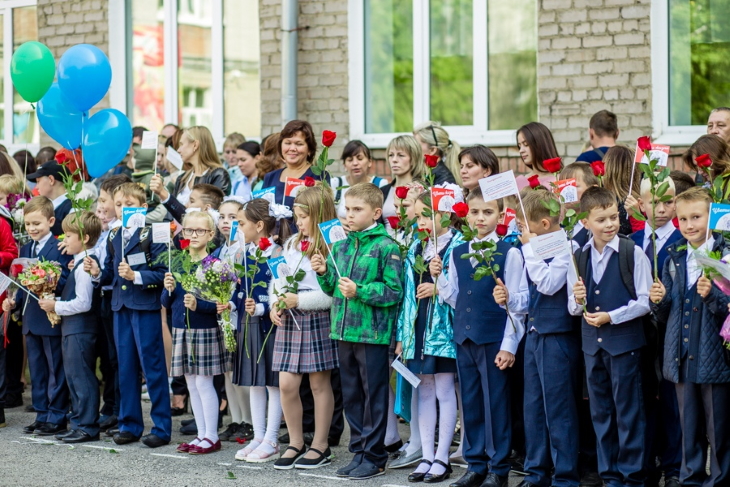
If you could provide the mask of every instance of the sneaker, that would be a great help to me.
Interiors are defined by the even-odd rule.
[[[385,473],[385,468],[378,467],[368,461],[364,461],[360,466],[351,471],[348,478],[351,480],[363,480],[386,474]]]

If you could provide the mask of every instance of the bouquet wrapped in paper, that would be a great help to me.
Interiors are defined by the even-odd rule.
[[[714,283],[724,294],[730,295],[730,255],[722,256],[720,252],[709,252],[705,255],[699,254],[695,254],[695,258],[699,267],[702,269],[704,275]],[[720,330],[720,334],[726,347],[730,350],[730,316],[729,314]]]
[[[25,287],[42,299],[49,299],[54,300],[55,296],[54,292],[61,276],[62,269],[60,264],[54,261],[40,260],[27,266],[22,272],[18,274],[18,279],[21,285]],[[48,312],[47,315],[52,327],[60,323],[62,318],[54,312]]]

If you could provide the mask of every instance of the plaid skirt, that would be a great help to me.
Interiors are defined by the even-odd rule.
[[[291,309],[282,314],[283,325],[277,329],[274,350],[272,367],[274,371],[302,374],[331,370],[339,367],[337,347],[336,341],[330,339],[331,323],[329,310],[303,312],[297,309]],[[292,312],[298,324],[301,329],[298,329],[292,318]]]
[[[226,362],[226,355],[223,337],[220,327],[201,329],[173,328],[172,365],[170,375],[174,377],[186,375],[195,375],[212,376],[222,374],[227,371]]]

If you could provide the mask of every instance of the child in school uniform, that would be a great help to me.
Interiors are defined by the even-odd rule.
[[[526,214],[518,207],[517,218],[523,232],[520,238],[525,265],[519,288],[511,293],[504,284],[494,287],[494,300],[501,305],[507,304],[516,313],[528,315],[524,367],[524,419],[526,435],[526,456],[524,466],[527,474],[521,486],[579,485],[578,462],[578,408],[580,352],[580,336],[573,317],[568,312],[567,274],[573,271],[570,252],[544,261],[537,255],[531,244],[531,238],[560,231],[559,217],[551,215],[547,205],[551,200],[559,201],[555,194],[547,191],[529,191],[522,199]]]
[[[475,268],[478,264],[476,259],[462,259],[463,255],[471,253],[471,243],[463,243],[452,251],[448,265],[449,272],[438,279],[438,297],[454,309],[453,334],[456,345],[456,359],[464,406],[462,428],[465,432],[465,444],[463,456],[468,465],[468,471],[452,485],[458,487],[505,487],[508,481],[511,440],[510,387],[508,369],[515,363],[515,354],[524,333],[521,317],[511,311],[512,321],[508,318],[507,312],[491,298],[495,285],[495,278],[486,277],[476,282],[473,277]],[[475,242],[490,240],[497,243],[493,262],[499,267],[495,277],[510,288],[517,289],[522,275],[523,261],[520,251],[497,237],[496,228],[504,210],[502,199],[485,201],[479,188],[469,191],[466,201],[469,206],[467,221],[477,232]]]
[[[449,463],[449,450],[453,437],[457,414],[457,405],[454,377],[457,371],[452,318],[454,313],[447,304],[436,302],[433,298],[436,291],[435,280],[442,271],[446,277],[452,266],[447,266],[444,273],[442,261],[448,262],[453,250],[463,243],[461,233],[450,228],[441,226],[441,218],[450,214],[435,213],[434,219],[423,215],[430,207],[430,192],[423,192],[415,200],[415,210],[419,230],[430,233],[426,242],[417,240],[412,244],[405,262],[404,301],[398,316],[396,356],[401,355],[408,368],[422,380],[415,392],[418,396],[418,418],[423,456],[416,469],[408,477],[410,482],[440,482],[448,478],[453,471]],[[434,262],[434,266],[421,274],[415,269],[416,257],[421,256],[428,267]],[[435,450],[435,429],[439,429],[438,450]],[[437,400],[440,408],[437,420]]]
[[[593,234],[589,242],[575,253],[580,279],[568,272],[568,308],[573,316],[582,316],[582,347],[585,363],[591,416],[597,440],[598,474],[607,485],[641,485],[643,481],[645,430],[646,425],[642,393],[641,350],[646,344],[642,319],[649,311],[648,293],[651,283],[651,271],[648,260],[642,249],[635,246],[633,241],[618,235],[620,225],[618,208],[615,195],[604,188],[589,188],[582,197],[579,211],[588,213],[583,225]]]
[[[599,180],[594,174],[590,164],[582,162],[575,162],[564,167],[560,174],[560,180],[571,179],[575,178],[578,202],[574,203],[568,203],[565,207],[572,207],[577,211],[581,197],[588,188],[599,186]],[[584,227],[583,222],[579,221],[574,227],[573,236],[573,240],[581,248],[587,243],[590,237],[588,230]]]
[[[674,384],[658,376],[656,370],[661,370],[663,359],[664,337],[667,323],[647,318],[645,325],[647,344],[644,357],[644,389],[647,424],[646,437],[647,444],[645,461],[648,487],[656,487],[664,471],[664,487],[677,487],[679,483],[679,476],[682,458],[680,417]],[[642,180],[640,187],[640,198],[635,203],[646,216],[645,228],[630,235],[637,246],[641,247],[649,260],[653,277],[654,273],[654,248],[658,249],[657,258],[657,272],[660,279],[664,263],[668,256],[668,248],[682,237],[681,232],[674,227],[673,220],[676,215],[674,198],[675,194],[675,186],[672,178],[667,178],[668,188],[665,194],[673,197],[665,202],[657,201],[653,217],[651,202],[651,183],[649,179]],[[652,227],[656,233],[656,245],[652,240]],[[627,201],[627,206],[632,203],[629,197]]]
[[[349,451],[355,455],[350,463],[337,471],[338,476],[361,480],[384,474],[388,455],[384,445],[387,423],[389,379],[389,350],[402,294],[400,249],[389,236],[385,228],[376,222],[382,215],[383,195],[379,188],[371,183],[358,183],[349,188],[345,196],[346,226],[349,230],[348,238],[334,244],[328,262],[322,254],[312,256],[312,267],[318,275],[318,280],[324,292],[333,297],[331,338],[338,340],[342,389],[345,411],[351,431]]]
[[[718,332],[727,316],[730,298],[702,274],[702,270],[693,257],[710,251],[728,253],[727,243],[720,234],[708,234],[709,209],[712,199],[708,191],[697,186],[682,193],[676,199],[676,210],[683,238],[667,246],[668,256],[664,264],[661,282],[654,283],[651,290],[652,309],[658,321],[667,323],[663,357],[663,377],[675,385],[682,431],[682,460],[679,483],[688,486],[713,485],[717,486],[730,484],[730,424],[727,413],[730,409],[730,356]],[[710,473],[706,473],[709,445]]]
[[[189,443],[183,443],[177,447],[177,452],[193,454],[206,454],[221,450],[221,443],[218,436],[218,399],[213,381],[213,376],[223,374],[226,370],[225,350],[222,332],[217,320],[217,307],[215,303],[198,299],[184,290],[180,282],[176,282],[171,272],[166,272],[164,280],[164,285],[167,292],[163,292],[161,297],[162,305],[173,311],[173,354],[171,372],[172,377],[184,375],[189,393],[196,425],[198,436]],[[188,249],[190,258],[196,266],[208,256],[207,245],[213,238],[216,228],[213,218],[206,212],[193,212],[187,214],[183,220],[182,236],[190,241]]]
[[[80,262],[86,257],[96,260],[93,248],[100,235],[102,228],[101,220],[91,212],[85,212],[81,214],[73,213],[67,215],[62,224],[66,253],[73,256],[75,264],[61,292],[60,301],[49,299],[40,299],[39,306],[46,312],[54,311],[61,317],[62,347],[63,367],[71,397],[70,431],[56,434],[56,439],[72,444],[99,440],[99,389],[96,374],[96,355],[97,317],[95,309],[99,307],[100,289],[95,288],[90,275],[83,270],[83,266]]]
[[[272,369],[279,372],[279,378],[282,406],[290,437],[290,444],[274,465],[276,470],[301,469],[313,469],[330,464],[333,456],[327,438],[334,410],[334,397],[330,380],[331,371],[339,366],[336,342],[330,338],[330,310],[333,300],[323,292],[311,267],[311,258],[316,251],[325,255],[328,251],[323,239],[317,239],[318,223],[337,218],[331,191],[315,186],[300,190],[294,201],[294,213],[299,233],[287,240],[283,247],[283,251],[289,276],[295,276],[302,271],[304,275],[299,283],[297,292],[284,291],[284,278],[273,280],[269,290],[269,303],[283,303],[283,310],[274,304],[269,312],[273,323],[278,327],[272,364]],[[315,405],[315,430],[311,447],[306,453],[302,427],[302,401],[300,395],[300,386],[303,374],[309,374]]]
[[[26,176],[27,180],[36,183],[36,189],[39,195],[49,198],[52,202],[55,220],[51,230],[52,234],[57,237],[63,233],[62,224],[63,219],[71,212],[72,206],[72,202],[67,197],[63,179],[71,174],[66,167],[60,164],[54,159],[42,165],[33,173]]]
[[[257,249],[261,249],[262,256],[268,259],[281,255],[281,247],[273,243],[271,233],[275,231],[277,221],[288,217],[291,212],[281,205],[271,205],[268,201],[259,198],[251,200],[239,210],[238,215],[240,241],[244,242],[245,255],[247,270],[252,264],[259,267],[252,279],[244,276],[238,287],[234,303],[238,312],[238,346],[235,356],[232,380],[234,387],[249,389],[249,405],[253,426],[253,439],[235,454],[235,459],[253,463],[264,463],[279,459],[278,435],[282,414],[279,386],[279,374],[272,369],[276,330],[269,316],[270,312],[268,290],[272,275],[267,262],[256,262],[255,256]],[[280,229],[279,242],[287,240],[289,225],[282,225]],[[265,286],[253,286],[258,283],[265,283]]]
[[[125,444],[142,440],[147,447],[155,448],[169,443],[171,434],[171,416],[168,384],[162,333],[160,294],[165,272],[165,265],[158,263],[158,256],[167,250],[166,245],[153,243],[149,227],[133,229],[118,227],[110,235],[103,271],[97,262],[89,258],[84,259],[84,268],[101,286],[112,285],[112,309],[114,316],[114,336],[118,357],[121,400],[119,418],[119,431],[112,436],[116,444]],[[125,183],[117,188],[113,195],[117,219],[122,219],[122,207],[146,207],[146,193],[141,187],[133,183]],[[141,365],[152,404],[151,415],[154,425],[150,433],[142,438],[144,427],[141,404],[141,391],[139,385],[139,369]]]
[[[62,335],[60,326],[52,326],[45,311],[40,308],[37,300],[27,295],[23,290],[19,290],[17,295],[17,307],[23,311],[22,326],[25,337],[32,387],[32,403],[36,413],[35,421],[23,429],[26,434],[37,434],[41,436],[51,436],[66,430],[66,414],[68,410],[68,392],[62,360]],[[45,196],[39,196],[30,200],[24,208],[24,221],[26,229],[32,241],[20,248],[20,257],[59,262],[61,266],[61,275],[55,293],[59,295],[64,286],[69,272],[67,267],[71,256],[62,255],[58,248],[58,240],[52,235],[51,230],[55,222],[53,202]],[[3,304],[3,311],[11,312],[16,305],[14,301],[7,299]]]

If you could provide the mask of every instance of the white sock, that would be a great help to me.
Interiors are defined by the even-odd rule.
[[[190,401],[198,434],[197,435],[198,438],[203,439],[205,432],[205,419],[202,400],[196,384],[196,375],[185,375]],[[200,442],[195,442],[194,444],[198,444]]]
[[[237,391],[235,390],[236,386],[232,383],[232,372],[227,372],[224,374],[225,380],[225,388],[227,401],[232,423],[240,424],[242,420],[242,410]]]
[[[282,411],[281,407],[279,389],[275,387],[267,386],[268,394],[268,418],[265,439],[256,447],[256,451],[267,455],[271,455],[276,451],[274,446],[278,441],[278,433],[280,426]],[[251,387],[251,394],[253,397],[254,389],[264,389],[263,387],[257,388]],[[252,412],[253,414],[253,405]]]
[[[435,456],[435,430],[437,418],[436,405],[436,391],[434,375],[428,374],[419,375],[421,382],[418,388],[418,403],[419,413],[417,419],[419,424],[423,455],[423,459],[433,463]],[[428,472],[430,467],[425,464],[420,464],[415,472],[422,473]]]
[[[419,422],[418,418],[419,414],[419,396],[418,389],[414,389],[412,394],[411,407],[410,435],[406,448],[406,455],[408,456],[413,454],[420,449],[422,444],[421,442]]]
[[[195,378],[196,387],[201,399],[203,412],[205,419],[205,425],[204,436],[201,436],[201,430],[198,431],[198,435],[201,439],[207,439],[214,445],[218,440],[218,426],[219,406],[218,399],[213,382],[213,376],[205,376],[197,375]]]
[[[398,419],[394,411],[395,399],[395,395],[393,389],[389,385],[389,403],[387,419],[387,426],[384,444],[386,447],[397,443],[400,439],[398,428]]]
[[[448,373],[435,374],[436,395],[438,399],[439,407],[439,444],[434,458],[448,465],[449,451],[453,438],[456,421],[456,408],[457,402],[455,393],[454,374]],[[446,469],[441,464],[434,463],[428,472],[434,475],[439,475],[444,473]]]
[[[265,437],[266,431],[266,418],[267,396],[265,387],[250,387],[249,393],[250,401],[250,408],[252,419],[252,423],[254,431],[254,439],[260,442]]]

